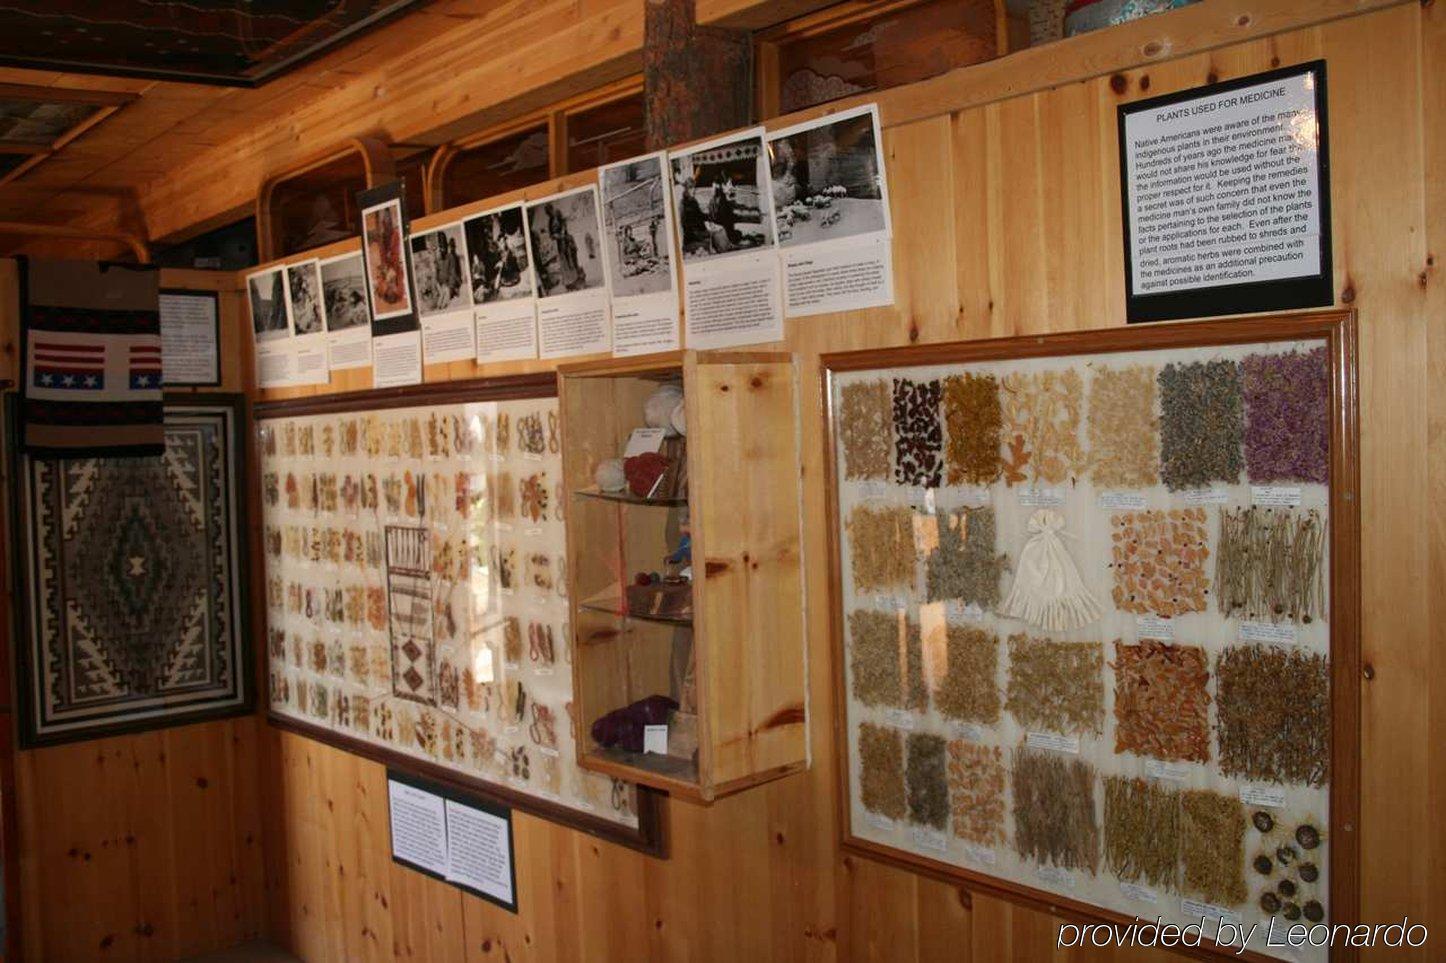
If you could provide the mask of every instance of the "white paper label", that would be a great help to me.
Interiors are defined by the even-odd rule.
[[[1122,881],[1119,885],[1121,893],[1127,898],[1135,901],[1153,904],[1158,900],[1157,894],[1152,890],[1134,883]]]
[[[1192,489],[1179,492],[1178,496],[1184,504],[1192,506],[1219,505],[1228,503],[1229,499],[1228,492],[1221,488],[1213,488]]]
[[[510,834],[507,820],[484,811],[449,800],[446,804],[448,853],[448,879],[492,896],[506,903],[513,903],[513,870]]]
[[[1146,498],[1142,493],[1134,492],[1106,491],[1099,494],[1097,500],[1098,507],[1104,509],[1131,510],[1144,510],[1147,505]]]
[[[1188,767],[1151,759],[1145,761],[1145,767],[1146,774],[1156,779],[1174,781],[1184,781],[1189,773]]]
[[[958,490],[958,500],[961,505],[972,508],[985,506],[991,503],[991,494],[988,488],[977,486],[967,486]]]
[[[865,817],[866,823],[873,828],[882,831],[890,832],[894,830],[896,824],[890,819],[877,813],[870,812],[866,812]]]
[[[1076,884],[1074,874],[1060,868],[1052,866],[1042,866],[1037,868],[1036,875],[1041,879],[1067,889],[1074,889]]]
[[[1151,639],[1170,640],[1174,639],[1174,626],[1172,620],[1154,615],[1141,615],[1136,617],[1137,637]]]
[[[643,753],[666,755],[668,750],[668,725],[644,725]]]
[[[659,451],[666,434],[666,428],[635,428],[631,433],[624,452],[624,458],[630,458],[646,453],[655,453]]]
[[[1282,788],[1250,785],[1242,785],[1239,794],[1241,802],[1249,806],[1272,808],[1283,808],[1286,802],[1285,793]]]
[[[955,723],[951,726],[951,730],[955,736],[973,742],[979,742],[983,741],[984,733],[983,729],[979,725],[972,723]]]
[[[901,709],[890,709],[885,712],[885,719],[887,723],[895,727],[911,731],[916,727],[916,718],[913,714]]]
[[[1241,921],[1240,916],[1226,908],[1206,902],[1188,899],[1181,899],[1181,912],[1187,917],[1196,918],[1212,919],[1238,926]]]
[[[966,859],[983,865],[994,866],[998,863],[997,854],[991,850],[972,844],[965,844],[963,848]]]
[[[1064,499],[1062,491],[1056,489],[1022,489],[1017,492],[1019,505],[1031,507],[1051,507],[1061,505]]]
[[[915,847],[941,853],[948,851],[948,839],[945,834],[920,827],[915,827],[910,834]]]
[[[924,500],[926,512],[932,515],[936,513],[936,509],[935,488],[929,488],[925,490]]]
[[[985,617],[985,612],[976,602],[971,602],[964,605],[960,611],[963,618],[974,621],[982,621]]]
[[[1268,507],[1295,507],[1301,504],[1302,491],[1300,487],[1294,486],[1251,486],[1252,505]]]
[[[1239,638],[1243,641],[1261,642],[1283,644],[1295,644],[1297,640],[1296,626],[1292,623],[1282,623],[1278,624],[1248,621],[1240,623],[1239,632]]]
[[[1032,731],[1026,734],[1026,744],[1032,748],[1049,750],[1063,753],[1078,754],[1080,750],[1080,740],[1078,736],[1068,736],[1056,733]]]

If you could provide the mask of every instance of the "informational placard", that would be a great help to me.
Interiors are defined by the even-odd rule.
[[[474,309],[476,360],[480,362],[515,360],[538,357],[536,286],[523,207],[518,204],[484,212],[463,222],[463,229]]]
[[[162,342],[163,382],[167,386],[220,386],[219,340],[219,297],[217,292],[179,289],[163,289],[158,299]]]
[[[296,353],[293,341],[290,315],[286,305],[284,269],[278,266],[259,271],[247,276],[246,283],[253,338],[257,385],[261,388],[283,387],[295,383]]]
[[[479,798],[466,797],[436,782],[388,769],[388,791],[393,861],[450,884],[515,913],[517,909],[515,864],[510,810]]]
[[[677,349],[680,343],[676,261],[674,255],[673,206],[665,151],[661,151],[599,168],[605,256],[608,267],[614,325],[613,355],[626,356]]]
[[[1118,115],[1123,210],[1128,321],[1136,322],[1326,306],[1333,302],[1325,63],[1318,61],[1121,106]]]
[[[539,354],[544,359],[609,352],[613,349],[608,285],[603,260],[597,188],[594,184],[528,202],[525,208],[529,247],[539,298],[537,315]]]
[[[356,199],[362,222],[362,255],[373,342],[373,387],[392,387],[420,383],[422,378],[422,344],[408,248],[405,242],[410,229],[401,180],[357,192]]]

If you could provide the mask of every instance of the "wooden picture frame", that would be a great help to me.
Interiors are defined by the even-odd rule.
[[[636,786],[636,828],[515,788],[505,782],[490,780],[373,742],[276,712],[272,707],[270,674],[263,671],[262,687],[268,724],[424,779],[466,795],[491,801],[658,858],[667,858],[668,848],[662,815],[662,794],[642,786]],[[377,412],[391,409],[475,402],[531,400],[557,398],[557,380],[551,372],[433,383],[399,388],[359,391],[258,403],[253,410],[257,424],[280,418],[352,412]],[[258,466],[255,486],[259,487],[262,456],[258,451],[253,462]],[[258,505],[258,518],[264,506]]]
[[[904,368],[977,362],[1010,361],[1167,349],[1232,348],[1269,342],[1320,341],[1329,365],[1328,535],[1330,743],[1328,797],[1328,925],[1360,923],[1360,588],[1359,454],[1356,321],[1353,313],[1334,310],[1257,318],[1175,323],[827,354],[821,358],[821,401],[827,420],[823,453],[827,474],[830,579],[829,622],[835,671],[838,816],[843,851],[890,863],[1042,911],[1069,922],[1104,924],[1120,929],[1132,923],[1130,915],[1051,890],[861,837],[852,822],[848,661],[843,614],[845,597],[840,509],[839,430],[835,386],[841,374],[868,371],[886,375]],[[1196,956],[1240,958],[1236,951],[1212,943],[1209,929]],[[1248,908],[1255,910],[1249,851],[1242,842]],[[1337,946],[1330,950],[1331,961],[1355,961],[1356,949]],[[1151,923],[1158,909],[1143,906],[1138,914]],[[1250,948],[1243,959],[1275,960]],[[1092,794],[1098,807],[1100,776],[1094,775]],[[1246,926],[1268,914],[1245,915]],[[1217,713],[1211,708],[1210,721],[1212,736]],[[1002,833],[998,848],[1010,848]]]

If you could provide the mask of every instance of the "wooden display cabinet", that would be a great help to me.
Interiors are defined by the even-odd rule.
[[[801,554],[800,471],[796,424],[797,387],[794,366],[787,354],[672,354],[567,366],[559,370],[573,654],[574,712],[580,766],[704,802],[802,769],[808,760]],[[633,429],[645,426],[644,401],[666,382],[680,386],[684,392],[686,489],[675,497],[651,498],[601,491],[593,477],[600,462],[621,457]],[[592,736],[593,723],[608,713],[657,694],[680,703],[668,719],[667,754],[601,746]],[[691,613],[651,614],[628,606],[627,587],[638,572],[664,571],[664,557],[677,549],[685,520],[691,522],[692,556]]]

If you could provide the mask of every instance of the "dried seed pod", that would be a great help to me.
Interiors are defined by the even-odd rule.
[[[1288,845],[1281,845],[1276,850],[1276,860],[1283,866],[1287,866],[1294,861],[1298,856],[1298,852],[1292,847]]]
[[[1284,902],[1282,910],[1282,914],[1287,920],[1292,921],[1299,920],[1302,914],[1300,906],[1294,902]]]
[[[1267,914],[1273,914],[1279,911],[1281,906],[1281,902],[1275,893],[1268,891],[1261,895],[1259,902],[1260,908]]]
[[[1255,870],[1262,875],[1269,875],[1274,868],[1274,864],[1270,857],[1264,854],[1260,854],[1255,857],[1252,864]]]
[[[1289,879],[1283,879],[1278,883],[1277,890],[1282,896],[1289,897],[1295,896],[1297,891],[1297,887],[1294,881]]]
[[[1308,850],[1314,849],[1320,844],[1320,835],[1318,830],[1313,826],[1309,824],[1303,824],[1296,829],[1295,834],[1296,840],[1302,848]]]
[[[940,416],[941,386],[940,381],[917,381],[895,378],[893,382],[892,404],[895,460],[894,477],[897,484],[930,488],[940,487],[943,477],[942,443],[943,431]]]
[[[1319,877],[1319,870],[1315,863],[1309,862],[1305,862],[1300,864],[1297,870],[1298,874],[1303,881],[1309,883],[1315,883]]]
[[[1315,900],[1311,900],[1306,903],[1303,908],[1303,913],[1306,919],[1313,923],[1317,923],[1322,922],[1325,916],[1324,908],[1321,903]]]
[[[1270,813],[1263,811],[1256,811],[1252,817],[1252,822],[1256,829],[1263,834],[1268,833],[1274,828],[1274,819]]]

